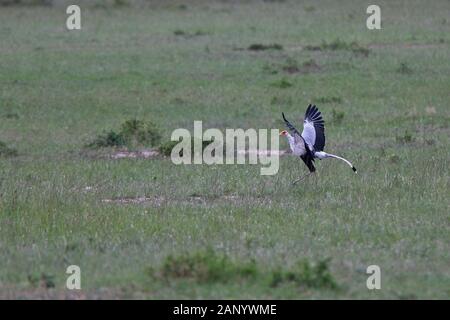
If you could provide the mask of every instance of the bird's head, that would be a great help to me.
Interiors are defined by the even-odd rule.
[[[286,130],[282,130],[284,131],[281,131],[279,135],[282,136],[288,136],[288,132]]]

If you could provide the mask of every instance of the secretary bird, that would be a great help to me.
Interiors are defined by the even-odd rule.
[[[285,130],[281,131],[280,135],[286,137],[293,154],[300,157],[306,165],[310,172],[302,177],[294,181],[293,184],[295,184],[316,171],[314,165],[314,161],[316,158],[320,159],[331,158],[340,159],[349,165],[356,174],[357,172],[356,168],[347,160],[337,155],[327,153],[323,151],[325,144],[325,133],[324,122],[321,113],[315,105],[309,105],[306,111],[303,123],[303,130],[301,134],[299,132],[285,117],[284,113],[282,113],[283,119],[286,125],[292,134]]]

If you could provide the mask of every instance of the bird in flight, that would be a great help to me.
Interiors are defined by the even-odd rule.
[[[303,130],[301,134],[285,117],[284,113],[282,113],[283,119],[291,134],[285,130],[281,131],[280,135],[286,137],[293,154],[300,157],[306,165],[310,172],[306,175],[294,181],[293,184],[297,183],[307,176],[316,171],[314,164],[315,159],[333,158],[342,160],[350,166],[355,173],[357,173],[356,168],[347,160],[336,155],[327,153],[323,151],[325,144],[325,134],[324,121],[320,112],[316,106],[310,104],[306,111],[303,123]]]

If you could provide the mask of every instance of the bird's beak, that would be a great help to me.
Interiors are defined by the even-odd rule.
[[[283,131],[282,130],[279,134],[279,136],[282,136],[283,135]]]

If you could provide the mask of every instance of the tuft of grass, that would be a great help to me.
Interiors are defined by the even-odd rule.
[[[167,157],[170,157],[171,155],[172,149],[180,142],[176,141],[167,141],[165,142],[164,142],[158,147],[159,153]],[[179,155],[182,156],[182,154]]]
[[[10,157],[17,156],[18,153],[17,150],[7,146],[5,142],[0,141],[0,157]]]
[[[154,146],[159,144],[161,140],[161,136],[158,129],[157,125],[150,121],[143,121],[135,119],[126,121],[122,124],[120,133],[125,139],[127,144],[136,145],[147,145]]]
[[[87,147],[94,148],[113,147],[117,147],[124,146],[125,144],[125,140],[121,134],[111,130],[100,135],[93,141],[87,145]]]
[[[332,122],[338,124],[342,123],[343,119],[344,119],[345,113],[342,111],[336,111],[334,108],[332,111]]]
[[[401,135],[396,134],[396,140],[398,143],[405,144],[411,143],[415,141],[415,137],[407,130]]]
[[[2,116],[6,119],[11,119],[16,120],[20,118],[20,115],[17,113],[14,112],[10,112],[5,114]]]
[[[129,147],[148,146],[155,146],[159,144],[161,140],[161,136],[157,127],[152,121],[144,121],[133,119],[124,122],[121,126],[120,131],[118,132],[111,130],[100,135],[86,146],[92,148],[115,147],[120,147],[125,146]]]
[[[270,283],[271,288],[286,282],[292,282],[301,287],[321,289],[322,288],[337,289],[338,285],[329,270],[329,259],[319,261],[315,266],[306,260],[298,262],[292,270],[285,270],[278,268],[271,272]]]
[[[186,34],[186,32],[180,29],[178,29],[173,32],[174,34],[174,35],[178,36],[182,36]]]
[[[335,41],[329,42],[323,41],[321,45],[308,45],[304,48],[307,50],[314,51],[335,51],[339,50],[346,51],[351,51],[352,53],[362,55],[366,57],[370,54],[370,49],[366,48],[367,47],[362,46],[355,41],[351,42],[346,42],[339,39],[333,40]]]
[[[276,87],[282,89],[289,88],[293,86],[293,84],[287,80],[286,79],[282,79],[271,83],[271,86]]]
[[[409,75],[413,73],[413,70],[410,68],[406,62],[401,62],[398,68],[396,69],[397,73],[403,74],[405,75]]]
[[[257,43],[255,44],[251,44],[248,48],[248,50],[252,51],[256,51],[273,50],[283,50],[283,46],[277,43],[271,44],[265,45],[267,44],[261,44]]]

